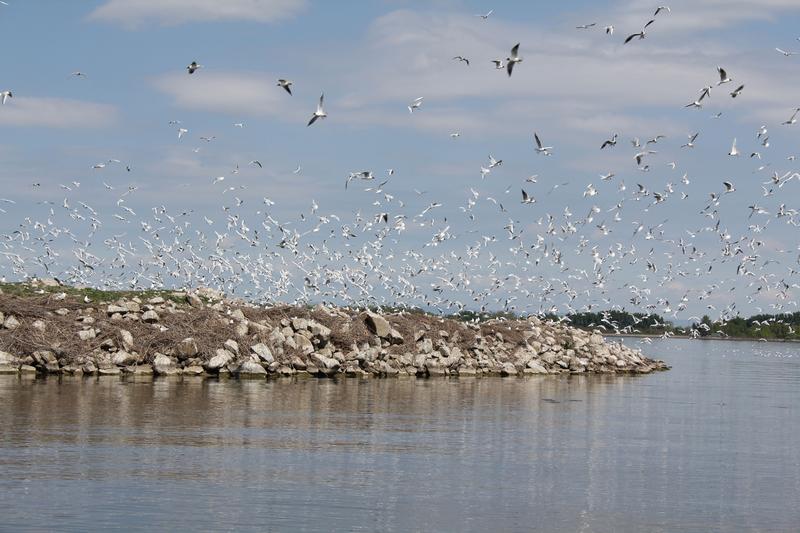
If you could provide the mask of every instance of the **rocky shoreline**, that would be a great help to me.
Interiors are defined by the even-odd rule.
[[[96,301],[54,285],[38,283],[23,295],[0,292],[0,374],[18,373],[99,376],[231,376],[253,378],[303,375],[320,377],[417,376],[514,376],[536,374],[597,373],[647,373],[669,367],[621,344],[608,342],[599,334],[532,317],[524,320],[489,320],[477,323],[468,323],[415,312],[382,313],[318,305],[312,308],[285,306],[264,307],[228,299],[214,290],[202,289],[186,292],[128,293],[111,301]]]

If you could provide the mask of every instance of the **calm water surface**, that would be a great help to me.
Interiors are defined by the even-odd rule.
[[[800,531],[800,345],[670,340],[645,346],[646,352],[673,365],[672,371],[639,377],[583,376],[518,379],[389,380],[213,381],[196,379],[125,382],[114,378],[34,380],[0,376],[0,496],[3,506],[1,530],[157,530],[408,531],[688,531]]]

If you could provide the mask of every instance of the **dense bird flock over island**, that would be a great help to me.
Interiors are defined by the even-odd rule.
[[[542,316],[628,310],[701,325],[701,314],[725,322],[740,314],[736,301],[747,301],[750,310],[778,315],[797,311],[798,243],[776,248],[769,232],[778,225],[798,226],[800,213],[795,203],[800,174],[793,169],[795,154],[771,152],[769,140],[795,129],[800,106],[786,101],[786,120],[754,129],[749,139],[729,137],[718,157],[738,160],[742,173],[713,181],[681,172],[680,160],[664,161],[660,154],[662,145],[686,154],[705,141],[702,129],[679,139],[655,131],[643,138],[612,131],[597,139],[597,151],[625,153],[626,168],[599,169],[592,180],[539,173],[513,178],[503,174],[503,161],[520,155],[490,152],[471,174],[455,180],[444,198],[403,184],[402,161],[386,161],[384,168],[359,168],[337,177],[343,191],[358,198],[360,208],[345,212],[306,189],[296,193],[307,200],[307,209],[287,217],[270,197],[268,184],[258,190],[239,181],[240,174],[258,175],[269,163],[262,159],[243,160],[224,175],[197,176],[198,185],[218,192],[219,207],[200,213],[188,198],[170,198],[149,206],[138,200],[137,162],[110,158],[87,162],[87,176],[44,191],[41,182],[27,184],[50,198],[37,203],[9,196],[0,198],[0,277],[7,282],[53,277],[66,285],[95,287],[109,290],[213,288],[257,303],[330,304],[362,308],[418,309],[446,315],[468,312]],[[736,106],[748,106],[748,82],[724,65],[708,65],[708,82],[675,104],[676,113],[700,113],[708,123],[725,120],[723,113],[709,114],[704,108],[711,100],[726,99]],[[507,57],[467,57],[456,50],[440,52],[452,65],[514,84],[521,69],[537,69],[536,45],[509,38]],[[665,17],[674,16],[669,6],[656,6],[638,31],[620,36],[613,24],[585,23],[570,31],[595,31],[625,47],[645,47]],[[324,87],[313,87],[319,99],[308,103],[305,131],[337,127],[337,115],[348,110],[329,106]],[[164,120],[164,128],[174,129],[174,143],[196,143],[195,153],[227,132],[195,136],[192,120]],[[537,158],[560,158],[559,148],[544,129],[530,128],[528,153]],[[413,121],[439,103],[412,93],[396,112]],[[287,76],[276,80],[274,89],[287,99],[298,99],[298,87],[309,89],[307,81]],[[197,80],[215,68],[189,57],[184,76]],[[13,80],[3,79],[0,112],[16,104]],[[605,315],[595,325],[611,332],[633,333],[636,327],[620,325]],[[661,204],[680,204],[681,217],[660,217]],[[443,137],[441,151],[462,138],[462,131],[453,131]],[[474,17],[474,24],[491,24],[494,9]],[[75,82],[110,73],[74,71]],[[574,190],[573,201],[560,202],[559,188]],[[792,61],[793,52],[777,46],[771,52]],[[488,210],[498,214],[502,223],[489,226]],[[747,190],[746,208],[733,199]],[[592,207],[578,211],[573,205],[588,201]],[[229,126],[246,130],[246,120]],[[302,163],[290,173],[301,176]]]

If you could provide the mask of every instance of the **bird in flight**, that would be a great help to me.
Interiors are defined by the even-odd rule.
[[[278,79],[277,82],[277,86],[279,86],[286,90],[290,95],[292,95],[291,88],[293,84],[293,82],[289,80],[283,79]]]
[[[635,33],[630,35],[625,39],[624,44],[628,43],[636,37],[638,37],[640,40],[645,38],[646,34],[645,30],[656,20],[652,19],[646,23],[640,32]]]
[[[203,67],[203,66],[199,64],[195,61],[192,61],[186,68],[189,74],[193,74],[194,73],[198,70]]]
[[[484,14],[478,14],[474,16],[479,17],[483,19],[484,20],[488,19],[492,14],[493,13],[493,9]]]
[[[591,23],[589,24],[585,24],[577,26],[576,25],[576,29],[588,29],[593,27],[596,26],[597,23]]]
[[[543,146],[543,144],[535,131],[534,136],[535,142],[537,146],[536,151],[537,153],[542,154],[549,156],[553,147],[549,146]]]
[[[717,85],[719,85],[733,81],[732,78],[729,77],[727,73],[723,68],[718,66],[717,69],[720,77],[720,81],[717,82]]]
[[[792,56],[790,55],[795,55],[798,53],[796,52],[790,51],[786,51],[780,48],[777,48],[776,46],[775,50],[787,57]]]
[[[730,94],[732,98],[736,98],[741,93],[744,88],[744,85],[742,84],[733,91]]]
[[[518,63],[523,61],[523,58],[518,55],[518,50],[521,43],[517,43],[511,50],[511,56],[507,58],[506,57],[506,61],[507,71],[510,78],[513,70],[514,64]]]
[[[0,92],[0,96],[2,99],[2,104],[6,104],[6,101],[14,96],[10,90],[5,90],[7,91]]]
[[[309,121],[307,125],[308,126],[312,125],[316,120],[327,117],[327,115],[323,109],[324,99],[324,92],[320,97],[316,110]]]
[[[415,109],[418,109],[422,105],[424,97],[419,97],[415,99],[414,99],[412,103],[411,104],[407,106],[409,110],[410,113],[413,113]]]

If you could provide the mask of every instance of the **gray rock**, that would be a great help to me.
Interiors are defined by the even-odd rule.
[[[403,344],[404,340],[403,336],[395,329],[391,328],[386,338],[392,344]]]
[[[141,318],[143,322],[150,323],[155,323],[159,321],[159,316],[156,312],[152,310],[149,310],[144,313],[143,313]]]
[[[112,356],[111,361],[114,365],[119,366],[128,366],[133,364],[137,362],[137,357],[134,355],[124,350],[120,350]]]
[[[379,337],[383,338],[389,335],[391,328],[390,323],[383,317],[377,314],[370,312],[365,313],[364,322],[370,331]]]
[[[96,333],[94,329],[90,328],[91,329],[82,330],[78,332],[78,336],[81,340],[85,341],[90,340],[96,338]]]
[[[20,323],[14,315],[10,315],[5,318],[3,323],[3,327],[8,330],[13,330],[17,329],[20,325]]]
[[[527,367],[523,372],[530,374],[547,374],[548,370],[537,361],[536,360],[532,360],[527,363]]]
[[[115,367],[112,367],[108,368],[101,368],[96,372],[101,376],[116,376],[120,374],[121,374],[121,370],[119,368]]]
[[[513,376],[517,375],[518,372],[516,368],[512,363],[507,362],[502,365],[501,371],[502,375],[507,376]]]
[[[9,353],[4,351],[0,351],[0,365],[17,365],[19,362],[19,358]]]
[[[112,304],[108,306],[106,311],[108,315],[121,314],[126,314],[128,311],[127,307],[122,306],[120,305]]]
[[[322,369],[329,370],[338,370],[340,365],[339,361],[331,357],[327,357],[319,353],[312,353],[310,356],[310,360],[318,367]]]
[[[42,350],[40,351],[34,351],[32,355],[34,360],[38,366],[46,367],[48,365],[58,364],[57,358],[53,352],[48,350]]]
[[[36,320],[32,323],[32,327],[36,330],[42,333],[46,331],[46,325],[44,321],[40,320]]]
[[[223,345],[226,350],[235,354],[239,354],[239,346],[238,344],[235,340],[229,339],[225,341]]]
[[[206,370],[211,371],[218,371],[227,364],[234,359],[234,355],[228,351],[224,349],[216,349],[216,355],[209,360],[204,366]]]
[[[309,321],[309,329],[312,335],[322,340],[327,342],[329,339],[331,334],[331,330],[325,326],[315,321]]]
[[[301,335],[295,335],[293,338],[297,347],[304,355],[308,355],[314,351],[314,346],[312,342],[307,338]]]
[[[237,368],[236,374],[240,377],[258,377],[265,376],[267,372],[260,364],[252,361],[245,361]]]
[[[308,328],[308,319],[296,317],[291,319],[291,326],[295,332],[305,330]]]
[[[19,372],[18,367],[14,365],[4,364],[0,363],[0,374],[16,374]]]
[[[199,349],[196,342],[194,338],[188,337],[179,342],[176,347],[176,354],[179,359],[183,360],[188,359],[194,357],[199,353]]]
[[[179,371],[174,360],[170,357],[160,353],[156,353],[153,362],[153,369],[156,374],[161,375],[166,375],[177,374]]]
[[[255,345],[251,346],[251,351],[259,357],[259,359],[269,364],[273,362],[274,358],[272,353],[269,347],[266,344],[260,343]]]

